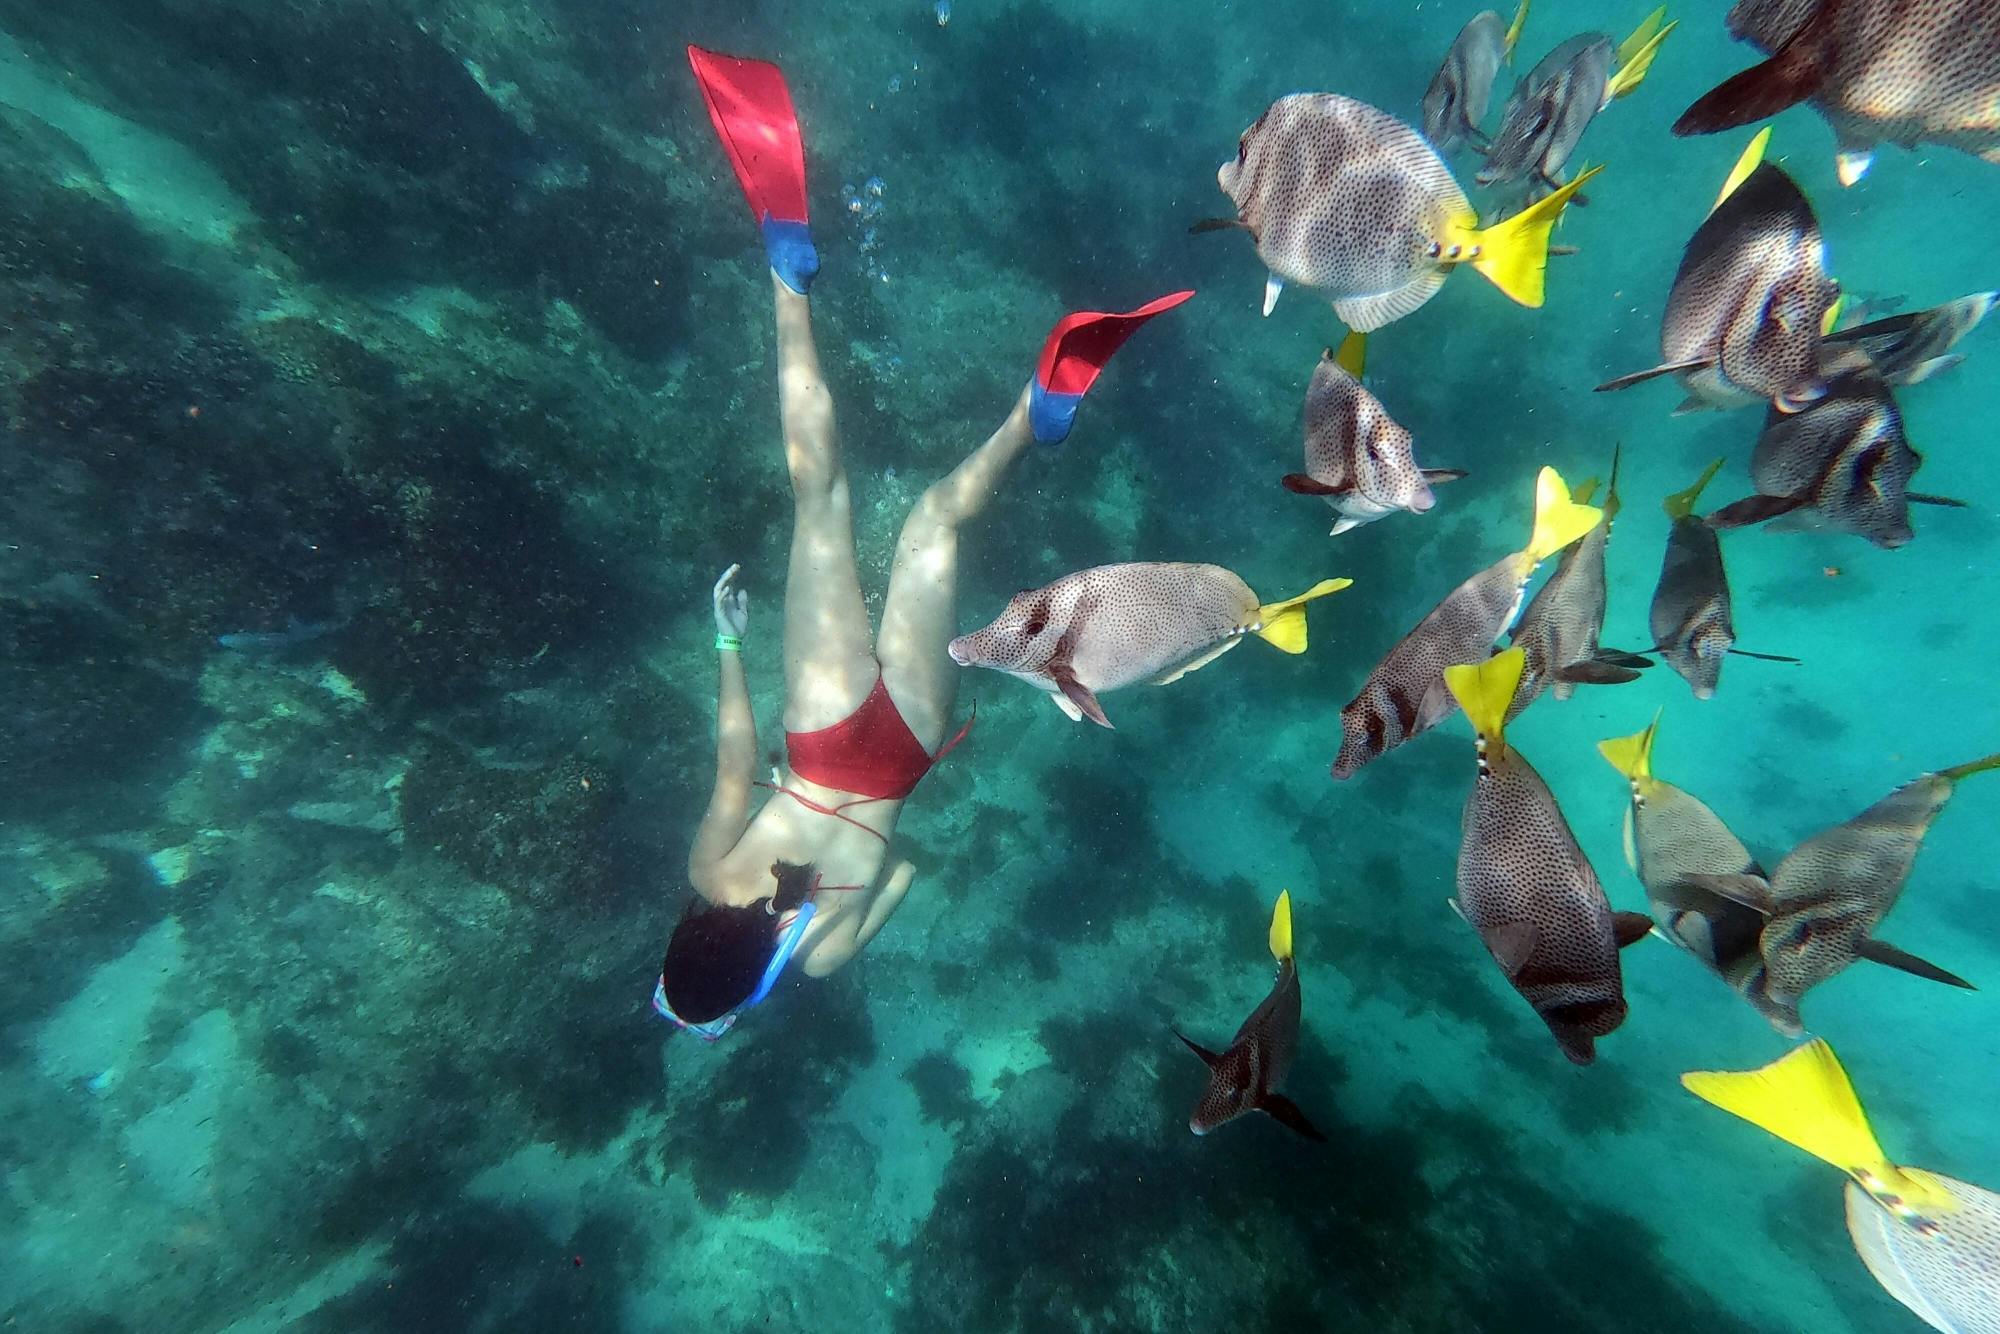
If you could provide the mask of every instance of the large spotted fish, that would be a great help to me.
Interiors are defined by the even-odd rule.
[[[1910,502],[1962,506],[1963,502],[1908,489],[1913,474],[1923,461],[1905,439],[1901,413],[1884,380],[1864,363],[1831,379],[1827,395],[1798,414],[1769,413],[1753,455],[1750,474],[1757,493],[1710,514],[1705,522],[1714,529],[1736,528],[1778,517],[1857,535],[1890,550],[1911,541]]]
[[[1415,462],[1412,436],[1362,384],[1366,334],[1350,333],[1337,353],[1328,348],[1311,376],[1305,404],[1305,472],[1285,475],[1283,485],[1293,493],[1322,496],[1339,516],[1330,533],[1335,536],[1399,510],[1422,514],[1435,506],[1432,484],[1464,477],[1462,470],[1422,469]]]
[[[1455,707],[1442,672],[1451,665],[1483,661],[1519,608],[1524,587],[1541,562],[1576,541],[1597,525],[1603,511],[1572,501],[1569,489],[1552,468],[1543,468],[1538,477],[1534,527],[1527,547],[1500,560],[1454,589],[1385,655],[1341,712],[1342,739],[1331,770],[1334,778],[1342,781],[1377,758],[1435,725]]]
[[[1680,135],[1711,133],[1765,119],[1798,102],[1809,101],[1831,126],[1836,140],[1838,175],[1843,185],[1852,185],[1868,171],[1879,143],[1940,143],[2000,163],[2000,0],[1739,0],[1728,15],[1729,32],[1769,53],[1770,59],[1725,81],[1691,106],[1673,128]]]
[[[1716,531],[1693,512],[1700,494],[1723,463],[1718,458],[1691,488],[1667,497],[1663,506],[1671,522],[1663,564],[1649,612],[1649,624],[1655,642],[1653,648],[1688,683],[1697,699],[1711,699],[1719,683],[1724,655],[1732,655],[1795,663],[1797,659],[1736,649],[1732,597]]]
[[[1883,1152],[1843,1068],[1828,1043],[1816,1038],[1762,1069],[1743,1072],[1689,1072],[1681,1081],[1694,1094],[1845,1172],[1845,1223],[1856,1251],[1880,1286],[1932,1328],[1948,1334],[2000,1334],[2000,1194],[1942,1174],[1895,1164]]]
[[[1201,1136],[1246,1113],[1259,1110],[1306,1138],[1322,1142],[1326,1138],[1280,1090],[1293,1060],[1300,1032],[1302,1000],[1293,950],[1289,893],[1284,892],[1276,904],[1269,934],[1269,945],[1278,967],[1271,991],[1239,1028],[1226,1051],[1219,1053],[1204,1048],[1176,1031],[1176,1036],[1209,1067],[1209,1080],[1188,1122],[1192,1133]]]
[[[1578,845],[1551,792],[1528,761],[1504,741],[1505,714],[1516,692],[1524,654],[1514,647],[1482,663],[1447,667],[1444,677],[1476,731],[1478,766],[1475,786],[1464,807],[1455,905],[1510,981],[1544,1021],[1565,1056],[1580,1066],[1595,1060],[1595,1040],[1617,1029],[1626,1014],[1619,949],[1645,936],[1653,923],[1641,914],[1613,912],[1594,871]]]
[[[1963,777],[2000,767],[2000,754],[1913,779],[1847,822],[1820,833],[1794,848],[1768,878],[1753,874],[1692,876],[1694,886],[1734,899],[1766,916],[1759,943],[1765,976],[1749,998],[1778,1030],[1794,1037],[1804,1030],[1798,1007],[1807,991],[1865,958],[1932,980],[1970,990],[1970,982],[1875,938],[1872,932],[1897,903],[1925,835]]]
[[[1286,281],[1323,290],[1349,328],[1366,333],[1410,314],[1432,298],[1453,268],[1468,263],[1514,300],[1529,307],[1542,305],[1550,230],[1588,173],[1516,216],[1485,228],[1437,151],[1412,127],[1367,104],[1336,94],[1294,94],[1275,101],[1240,138],[1237,156],[1219,168],[1218,182],[1236,206],[1236,217],[1196,223],[1195,231],[1235,226],[1249,231],[1269,272],[1264,308],[1268,315]]]
[[[1659,376],[1674,375],[1691,393],[1678,411],[1747,406],[1762,402],[1793,412],[1825,393],[1819,371],[1821,337],[1838,289],[1826,272],[1823,239],[1812,207],[1786,172],[1761,158],[1769,131],[1756,137],[1733,171],[1719,201],[1689,241],[1670,291],[1661,331],[1662,363],[1598,386],[1599,393],[1619,389]]]
[[[1480,11],[1462,28],[1425,93],[1422,102],[1424,135],[1442,155],[1464,143],[1483,153],[1489,144],[1479,126],[1485,117],[1499,69],[1509,60],[1527,16],[1529,0],[1522,0],[1511,27],[1495,10]]]
[[[947,649],[957,664],[1002,670],[1046,690],[1073,721],[1086,717],[1110,728],[1096,695],[1143,681],[1165,684],[1203,666],[1253,634],[1289,653],[1304,653],[1308,638],[1303,604],[1349,586],[1350,579],[1326,579],[1295,598],[1265,605],[1240,577],[1223,567],[1205,564],[1142,562],[1094,567],[1072,573],[1042,588],[1022,591],[985,629],[953,639]]]
[[[1601,521],[1578,542],[1561,553],[1555,571],[1530,600],[1513,629],[1509,643],[1523,648],[1526,656],[1520,689],[1509,712],[1510,721],[1547,687],[1560,699],[1568,699],[1579,684],[1619,684],[1637,679],[1639,671],[1652,665],[1649,659],[1631,653],[1601,648],[1599,641],[1607,603],[1605,555],[1610,529],[1620,506],[1617,491],[1619,451],[1615,452]],[[1594,498],[1595,482],[1580,483],[1575,499],[1587,503]]]
[[[1960,364],[1964,356],[1950,351],[1964,336],[1979,325],[2000,299],[2000,292],[1987,291],[1966,296],[1919,312],[1891,315],[1835,331],[1824,338],[1823,348],[1835,354],[1852,348],[1862,354],[1887,384],[1898,386],[1925,381]]]

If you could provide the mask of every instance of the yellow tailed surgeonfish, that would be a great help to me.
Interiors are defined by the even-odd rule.
[[[1841,1063],[1825,1040],[1814,1039],[1762,1069],[1742,1072],[1689,1072],[1681,1083],[1698,1097],[1748,1121],[1846,1173],[1845,1208],[1848,1231],[1864,1265],[1887,1292],[1934,1329],[1951,1334],[2000,1334],[2000,1194],[1929,1170],[1899,1166],[1884,1155]]]
[[[1549,789],[1528,761],[1504,740],[1505,715],[1518,687],[1524,654],[1511,647],[1484,662],[1446,667],[1443,677],[1473,725],[1477,739],[1478,773],[1463,813],[1455,908],[1478,935],[1511,983],[1543,1019],[1564,1055],[1579,1066],[1594,1061],[1596,1039],[1615,1031],[1626,1015],[1619,950],[1644,936],[1653,924],[1643,914],[1615,912]]]
[[[1574,501],[1566,484],[1552,468],[1544,467],[1538,475],[1534,527],[1527,547],[1496,562],[1452,591],[1387,653],[1341,712],[1342,737],[1331,774],[1342,781],[1370,762],[1435,725],[1451,711],[1454,702],[1441,674],[1448,665],[1482,662],[1517,611],[1526,584],[1540,563],[1585,535],[1598,525],[1603,511]]]
[[[1717,532],[1693,511],[1700,495],[1723,463],[1717,458],[1690,489],[1668,496],[1663,505],[1671,523],[1663,564],[1649,612],[1649,625],[1655,641],[1652,650],[1660,653],[1671,668],[1688,682],[1697,699],[1711,699],[1718,687],[1725,654],[1796,664],[1798,659],[1737,649],[1731,593]]]
[[[1292,94],[1276,101],[1241,135],[1236,156],[1220,167],[1217,181],[1236,207],[1235,217],[1199,222],[1195,232],[1234,227],[1249,231],[1269,272],[1263,308],[1268,315],[1286,281],[1321,290],[1331,299],[1339,318],[1355,331],[1369,332],[1414,312],[1432,297],[1455,267],[1469,264],[1520,305],[1541,306],[1551,229],[1574,194],[1599,168],[1586,172],[1525,211],[1482,229],[1479,216],[1436,149],[1413,128],[1373,106],[1336,94]]]
[[[1463,143],[1484,154],[1491,144],[1480,128],[1490,104],[1492,89],[1501,66],[1509,61],[1527,17],[1530,0],[1522,0],[1511,27],[1496,10],[1480,11],[1462,28],[1422,98],[1424,136],[1443,155]]]

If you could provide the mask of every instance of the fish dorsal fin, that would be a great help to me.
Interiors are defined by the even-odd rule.
[[[1640,732],[1625,737],[1608,739],[1598,743],[1598,751],[1608,763],[1636,787],[1652,779],[1650,758],[1661,713],[1657,710],[1654,719]]]
[[[1627,948],[1643,939],[1652,931],[1654,924],[1649,917],[1641,913],[1624,911],[1612,913],[1614,940],[1619,949]]]
[[[1503,43],[1503,60],[1510,62],[1523,31],[1530,12],[1530,0],[1520,0],[1515,14],[1504,36]]]
[[[1954,782],[1978,773],[2000,769],[2000,752],[1980,759],[1939,771],[1938,776],[1947,780]]]
[[[1590,168],[1522,212],[1476,232],[1470,236],[1470,261],[1474,268],[1511,299],[1524,306],[1537,307],[1543,305],[1549,236],[1556,221],[1582,186],[1603,170],[1602,165]]]
[[[1823,315],[1821,323],[1821,338],[1830,337],[1837,329],[1848,300],[1847,294],[1842,290]]]
[[[1410,314],[1428,302],[1442,286],[1448,271],[1442,267],[1427,267],[1402,286],[1383,293],[1365,296],[1336,298],[1332,302],[1336,315],[1353,330],[1365,333],[1389,324]]]
[[[1215,1069],[1220,1065],[1224,1058],[1221,1054],[1212,1051],[1194,1042],[1176,1029],[1175,1036],[1210,1068]]]
[[[1579,540],[1597,526],[1603,515],[1601,510],[1575,501],[1560,475],[1553,468],[1544,466],[1538,475],[1534,524],[1530,542],[1525,551],[1532,564],[1538,565],[1556,552]]]
[[[1651,68],[1666,37],[1678,26],[1678,21],[1665,23],[1666,7],[1662,5],[1654,10],[1616,50],[1614,71],[1607,83],[1603,104],[1628,95],[1637,89]]]
[[[1301,594],[1277,603],[1261,605],[1257,610],[1256,634],[1282,651],[1293,654],[1305,653],[1308,643],[1305,604],[1351,586],[1352,579],[1334,578],[1320,581]]]
[[[1608,525],[1614,522],[1621,508],[1621,503],[1617,489],[1622,453],[1622,441],[1614,445],[1613,461],[1610,470],[1605,499],[1601,507],[1604,513],[1604,521]]]
[[[1503,750],[1505,721],[1508,709],[1518,691],[1525,666],[1525,650],[1516,645],[1479,663],[1448,666],[1443,673],[1445,684],[1459,703],[1484,744],[1494,750]]]
[[[1667,496],[1662,505],[1669,519],[1677,521],[1690,518],[1701,493],[1723,465],[1724,459],[1718,458],[1712,462],[1690,488]]]
[[[1269,931],[1269,947],[1273,957],[1281,963],[1293,957],[1292,918],[1289,890],[1283,890],[1276,903]]]
[[[1729,173],[1710,212],[1719,207],[1743,184],[1762,162],[1772,133],[1772,127],[1766,126],[1752,138]]]
[[[1367,333],[1355,330],[1349,332],[1331,357],[1335,364],[1359,381],[1365,376]]]
[[[1532,956],[1538,942],[1539,932],[1534,923],[1517,921],[1498,924],[1482,933],[1483,940],[1493,957],[1508,977],[1513,978],[1519,974]]]

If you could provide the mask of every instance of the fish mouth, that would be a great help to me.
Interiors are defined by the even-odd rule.
[[[947,647],[947,651],[952,660],[958,665],[967,666],[971,665],[970,655],[963,638],[952,640]]]

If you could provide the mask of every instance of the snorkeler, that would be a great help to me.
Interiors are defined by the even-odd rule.
[[[848,487],[837,449],[831,400],[819,368],[806,293],[819,267],[807,224],[802,149],[788,91],[777,67],[689,48],[689,55],[715,127],[766,241],[775,298],[782,434],[796,508],[784,610],[786,764],[768,783],[758,781],[756,729],[741,656],[749,608],[733,565],[713,588],[720,670],[716,783],[689,853],[689,880],[699,897],[671,934],[653,1001],[658,1013],[712,1041],[762,998],[789,964],[821,977],[845,964],[878,933],[908,892],[914,867],[889,858],[889,841],[903,803],[933,765],[965,735],[953,718],[958,669],[945,649],[954,634],[958,530],[984,510],[1010,467],[1034,440],[1053,445],[1066,437],[1077,406],[1107,360],[1137,326],[1192,294],[1176,293],[1127,314],[1076,313],[1058,323],[1043,348],[1035,376],[996,431],[915,504],[898,538],[878,634],[872,634],[856,566]],[[753,792],[761,786],[773,794],[753,815]]]

